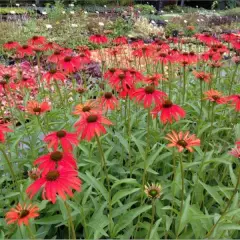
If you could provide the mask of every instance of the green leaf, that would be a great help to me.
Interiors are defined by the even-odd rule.
[[[112,185],[112,189],[119,185],[124,183],[129,184],[138,185],[140,184],[136,181],[137,180],[132,178],[128,178],[126,179],[122,179],[117,181]]]
[[[156,239],[156,237],[154,237],[157,233],[158,228],[160,223],[161,223],[162,219],[161,217],[160,219],[158,219],[154,225],[150,234],[150,239]]]
[[[133,220],[138,216],[144,212],[145,212],[152,208],[152,206],[146,206],[146,205],[134,209],[121,216],[118,221],[114,228],[115,235],[116,234],[118,233],[127,226],[132,224]]]
[[[7,194],[5,197],[0,198],[0,201],[6,199],[17,196],[21,193],[18,192],[15,192]]]
[[[45,217],[38,220],[35,220],[35,224],[40,224],[44,225],[45,224],[57,224],[63,222],[64,218],[63,220],[62,214],[58,214],[58,215],[51,216],[49,217]]]
[[[124,189],[119,191],[113,196],[112,201],[112,205],[113,205],[119,200],[124,197],[136,192],[140,190],[140,188],[136,188],[132,189]]]

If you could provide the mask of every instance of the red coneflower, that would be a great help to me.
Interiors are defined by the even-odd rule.
[[[119,69],[115,68],[111,68],[107,70],[104,74],[104,79],[109,80],[114,74],[118,69],[119,72]]]
[[[65,74],[61,72],[56,70],[57,69],[53,69],[49,71],[44,74],[42,78],[47,81],[48,85],[51,81],[55,80],[59,80],[63,82],[64,82],[65,78],[66,80],[66,76]]]
[[[207,96],[203,99],[206,99],[212,102],[218,103],[219,104],[223,104],[227,102],[227,98],[222,96],[222,92],[221,94],[220,92],[216,90],[211,89],[208,91],[204,92],[204,95]]]
[[[205,44],[210,45],[217,41],[217,39],[212,36],[208,33],[203,33],[205,34],[198,34],[196,35],[197,39],[204,43],[207,43]]]
[[[89,41],[96,44],[104,44],[108,42],[108,38],[104,35],[96,34],[97,35],[93,35],[89,37]]]
[[[77,49],[79,52],[79,54],[83,54],[82,53],[89,58],[91,57],[91,52],[87,46],[78,46]]]
[[[44,45],[44,49],[45,51],[54,50],[61,50],[60,44],[59,46],[57,43],[53,42],[49,42],[45,44]]]
[[[46,136],[45,137],[43,141],[47,143],[48,143],[48,148],[53,148],[54,151],[57,151],[58,147],[59,142],[64,151],[69,152],[67,151],[72,151],[72,145],[77,145],[79,141],[78,142],[77,135],[74,133],[70,133],[64,130],[59,130],[61,131],[53,132],[51,133]]]
[[[61,166],[64,168],[75,168],[76,170],[77,166],[76,161],[71,153],[66,152],[54,151],[40,157],[34,161],[34,165],[39,165],[38,167],[43,173],[47,173],[48,172],[56,169],[56,167]]]
[[[81,181],[78,177],[78,173],[76,170],[68,168],[58,167],[58,168],[42,174],[41,178],[38,179],[29,186],[26,191],[27,195],[32,199],[37,192],[42,189],[42,197],[44,200],[46,199],[54,203],[56,202],[56,196],[58,195],[64,200],[66,200],[67,195],[71,197],[73,196],[73,194],[72,190],[75,190],[79,192],[81,189]]]
[[[117,45],[121,45],[126,44],[128,43],[127,38],[123,36],[120,36],[114,39],[113,40],[112,42]]]
[[[204,72],[200,72],[194,71],[193,73],[195,77],[201,81],[203,81],[207,83],[209,83],[211,79],[211,74],[209,73]]]
[[[103,93],[105,94],[97,100],[99,104],[99,106],[103,109],[101,110],[106,110],[106,111],[110,110],[114,110],[118,105],[118,101],[116,97],[110,92],[105,92],[107,93]]]
[[[32,87],[36,85],[36,83],[35,79],[34,79],[30,77],[25,77],[23,76],[18,83],[18,86],[21,88],[25,88]]]
[[[0,124],[0,141],[1,143],[5,142],[5,137],[4,133],[9,132],[13,132],[13,130],[11,130],[8,126],[10,125],[7,123],[3,124]]]
[[[96,113],[92,114],[87,114],[82,116],[80,120],[76,122],[74,126],[76,127],[78,135],[79,133],[81,137],[81,139],[84,139],[88,141],[91,141],[92,137],[93,139],[95,135],[99,136],[106,133],[106,130],[104,126],[102,125],[112,125],[112,122],[110,121],[106,118],[100,113]]]
[[[160,104],[164,96],[167,96],[167,94],[158,90],[156,90],[154,86],[147,86],[144,88],[140,88],[136,90],[135,91],[132,96],[135,97],[137,102],[143,102],[144,104],[144,108],[149,108],[153,103],[156,104]]]
[[[222,59],[222,57],[220,53],[218,52],[208,51],[204,53],[199,57],[203,60],[206,61],[218,61]]]
[[[143,45],[132,52],[132,55],[138,57],[148,57],[152,55],[153,53],[153,49],[151,45]]]
[[[135,69],[134,68],[125,69],[127,70],[127,73],[128,71],[133,78],[133,81],[134,83],[142,81],[144,78],[143,74]]]
[[[61,69],[67,73],[71,73],[75,72],[81,68],[82,66],[80,59],[78,56],[66,56],[57,63],[60,68]]]
[[[52,55],[48,56],[47,61],[48,59],[48,62],[56,63],[56,64],[66,56],[59,50],[56,50]]]
[[[16,53],[18,58],[22,58],[26,56],[30,56],[34,55],[34,51],[32,47],[28,45],[22,45],[24,46],[20,46],[17,48],[17,52]]]
[[[34,36],[28,40],[28,44],[31,45],[42,45],[46,43],[46,38],[42,36]]]
[[[75,110],[74,109],[73,114],[78,115],[82,115],[88,113],[94,113],[98,111],[99,109],[97,105],[96,101],[90,100],[86,102],[85,103],[76,105]]]
[[[109,80],[109,83],[111,87],[116,89],[117,90],[124,90],[131,89],[132,85],[133,87],[134,80],[132,76],[128,70],[125,70],[119,69],[115,71],[115,72]]]
[[[4,44],[3,43],[3,48],[9,50],[14,50],[18,48],[19,46],[20,48],[20,44],[18,42],[10,41],[8,42]]]
[[[36,101],[32,100],[33,101],[28,101],[26,108],[27,112],[34,115],[39,115],[45,112],[50,110],[51,108],[48,102],[44,102],[40,103]]]
[[[228,153],[231,155],[237,158],[238,159],[240,159],[240,148],[234,148]]]
[[[176,122],[177,121],[181,119],[179,118],[184,118],[186,114],[186,112],[179,106],[175,104],[173,104],[171,100],[167,99],[166,99],[163,101],[154,108],[151,113],[152,113],[154,118],[157,117],[158,113],[162,112],[161,113],[160,115],[160,119],[164,125],[166,122],[172,123],[174,118]]]
[[[91,62],[90,57],[84,53],[80,53],[78,56],[80,60],[81,64],[87,64]]]
[[[190,152],[193,152],[193,148],[192,147],[196,146],[200,146],[200,139],[197,139],[195,135],[190,135],[189,131],[188,131],[185,133],[181,132],[177,133],[174,131],[171,132],[173,133],[166,134],[168,135],[164,138],[170,141],[171,143],[166,146],[171,147],[176,147],[178,148],[178,152],[181,152],[186,149]]]
[[[221,37],[224,41],[229,42],[231,42],[237,39],[237,36],[235,34],[231,33],[224,33],[226,34],[222,34]]]
[[[166,52],[159,52],[161,53],[157,53],[156,60],[161,62],[163,64],[167,64],[169,62],[173,61],[173,58]]]
[[[144,79],[144,81],[145,83],[157,86],[159,85],[159,81],[162,80],[166,80],[164,79],[162,74],[154,74],[156,75],[148,76]]]
[[[16,207],[11,209],[9,212],[7,212],[5,217],[8,225],[9,224],[17,223],[19,226],[23,224],[26,225],[28,225],[31,218],[35,218],[39,216],[39,212],[38,214],[39,209],[37,206],[30,204],[29,205],[25,204],[22,206],[19,202]]]
[[[236,112],[239,112],[240,110],[240,94],[236,94],[238,95],[232,95],[228,97],[227,98],[228,101],[231,101],[232,104],[236,106],[235,107]]]

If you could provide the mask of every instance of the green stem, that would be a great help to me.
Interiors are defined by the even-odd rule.
[[[182,186],[181,193],[181,201],[180,212],[179,223],[177,231],[176,238],[178,238],[179,234],[181,220],[183,212],[184,196],[184,170],[183,166],[182,153],[180,156],[180,161],[181,177],[181,182]]]
[[[207,234],[205,238],[209,238],[212,234],[214,230],[218,224],[223,218],[227,213],[227,211],[229,208],[231,204],[233,199],[236,194],[237,193],[240,182],[240,170],[238,174],[238,179],[232,195],[227,204],[223,212],[217,222],[215,223]]]
[[[28,231],[30,239],[33,240],[35,239],[35,237],[31,230],[32,229],[28,226],[30,225],[26,225],[26,227]]]
[[[150,237],[154,221],[156,209],[155,204],[155,199],[152,199],[152,211],[151,222],[148,233],[147,238],[148,239],[150,239]]]
[[[86,221],[85,215],[83,207],[80,207],[83,220],[83,224],[85,233],[85,239],[89,239],[89,235],[87,226]]]
[[[235,78],[239,64],[237,64],[234,71],[231,79],[229,91],[228,95],[231,95],[232,88]]]
[[[58,84],[57,80],[54,80],[54,83],[57,91],[59,95],[60,100],[63,108],[64,104],[64,103],[62,95]]]
[[[183,69],[183,105],[185,101],[186,84],[186,67],[184,64]]]
[[[69,224],[69,232],[73,233],[72,234],[72,239],[76,239],[76,234],[72,218],[70,210],[68,205],[65,200],[64,204],[66,208],[68,216]]]
[[[203,83],[201,79],[200,82],[200,103],[201,105],[200,110],[200,114],[199,118],[201,118],[202,112],[203,101],[202,97],[203,91],[203,85],[202,87]]]

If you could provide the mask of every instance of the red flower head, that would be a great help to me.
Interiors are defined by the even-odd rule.
[[[240,148],[234,148],[228,153],[238,159],[240,159]]]
[[[35,218],[39,216],[39,212],[38,214],[39,209],[37,206],[30,204],[29,205],[25,204],[22,206],[19,202],[18,205],[14,208],[10,208],[12,209],[8,212],[7,212],[5,217],[7,222],[7,224],[17,223],[19,226],[23,224],[26,225],[28,225],[31,218]]]
[[[82,115],[91,113],[95,113],[99,111],[99,108],[96,102],[97,101],[88,100],[90,101],[88,101],[83,104],[79,104],[76,106],[74,112],[73,110],[73,114],[78,115]]]
[[[221,54],[218,52],[214,52],[210,50],[211,51],[208,51],[204,53],[201,55],[201,59],[205,61],[218,61],[222,59]]]
[[[140,88],[134,91],[136,92],[133,93],[133,97],[135,97],[137,102],[143,102],[144,104],[144,108],[150,108],[153,103],[155,104],[159,104],[162,100],[164,96],[167,96],[167,94],[158,90],[156,90],[154,86],[147,86],[144,88]]]
[[[151,113],[153,114],[154,118],[157,117],[158,113],[161,112],[160,119],[164,125],[166,122],[172,123],[174,118],[175,121],[177,121],[181,118],[184,118],[186,114],[186,112],[179,106],[175,104],[173,104],[171,100],[167,99],[166,99],[163,101],[153,109]]]
[[[171,147],[177,147],[179,152],[181,152],[185,149],[186,149],[190,152],[193,152],[193,148],[192,147],[196,146],[200,146],[200,139],[197,139],[195,135],[190,135],[189,131],[188,131],[185,133],[181,132],[177,133],[174,131],[171,132],[173,133],[166,134],[168,135],[164,138],[170,141],[171,143],[166,146]]]
[[[91,56],[91,52],[87,46],[78,46],[77,49],[79,52],[79,54],[83,54],[87,57],[90,58]]]
[[[97,100],[99,102],[99,106],[103,109],[101,110],[106,110],[106,111],[110,110],[114,110],[118,105],[118,101],[116,97],[110,92],[105,92],[107,93],[103,93],[105,94]]]
[[[161,79],[162,81],[166,79],[164,79],[162,74],[156,74],[152,76],[147,76],[144,80],[144,82],[148,84],[158,86],[159,84],[159,82]]]
[[[92,141],[90,140],[95,137],[95,135],[99,136],[106,133],[106,130],[104,126],[102,125],[112,125],[112,122],[111,122],[106,118],[101,115],[103,114],[97,113],[92,113],[94,114],[89,114],[83,115],[79,121],[75,123],[75,126],[77,130],[77,133],[81,135],[81,139],[84,139],[88,141]]]
[[[46,199],[54,203],[56,202],[56,196],[58,195],[64,200],[66,200],[66,195],[73,197],[73,193],[72,190],[80,191],[81,189],[81,181],[78,177],[78,173],[76,170],[69,168],[58,167],[57,169],[42,174],[41,178],[38,179],[29,186],[26,191],[27,195],[32,199],[37,192],[42,189],[42,197],[44,200]]]
[[[91,62],[90,58],[89,57],[89,56],[84,53],[80,53],[78,56],[80,60],[81,64],[87,64]]]
[[[232,60],[236,65],[240,64],[240,56],[234,56],[233,58],[232,56]]]
[[[115,72],[112,76],[109,81],[110,86],[118,90],[126,90],[132,88],[134,81],[133,77],[128,70],[119,69],[115,71]]]
[[[47,62],[57,63],[65,57],[65,56],[60,50],[56,50],[53,54],[49,56],[47,60],[49,61]]]
[[[47,42],[49,43],[44,44],[44,49],[45,51],[54,50],[61,50],[60,44],[59,46],[57,43],[51,42]]]
[[[240,110],[240,94],[236,95],[232,95],[228,97],[227,98],[228,101],[231,101],[232,104],[236,106],[235,107],[236,112],[239,112]]]
[[[36,85],[36,82],[33,78],[29,77],[25,77],[23,76],[20,80],[20,82],[18,82],[18,86],[21,88],[27,88],[32,87]]]
[[[153,49],[151,45],[143,45],[132,52],[132,55],[138,57],[148,57],[152,55],[153,53]]]
[[[66,76],[65,74],[61,72],[56,70],[57,69],[53,69],[48,72],[44,74],[42,78],[47,81],[48,85],[51,81],[55,80],[58,80],[64,82],[65,78],[66,80]]]
[[[128,43],[127,38],[123,36],[120,36],[118,37],[114,39],[113,38],[113,43],[117,45],[121,45],[126,44]]]
[[[210,89],[212,90],[207,91],[204,93],[206,97],[204,98],[212,102],[214,102],[220,104],[225,104],[227,102],[227,98],[226,97],[222,97],[222,94],[216,90]]]
[[[28,40],[28,44],[31,45],[42,45],[46,43],[46,38],[42,36],[34,36]]]
[[[44,139],[44,142],[48,143],[48,147],[54,149],[54,151],[57,151],[58,147],[59,142],[60,143],[63,150],[67,152],[72,151],[72,145],[78,145],[79,140],[78,142],[77,136],[75,133],[71,133],[67,132],[64,130],[62,130],[48,134]]]
[[[233,42],[231,43],[234,49],[236,50],[240,50],[240,39],[239,39],[235,41],[231,41]]]
[[[67,73],[71,73],[75,72],[81,68],[82,66],[80,59],[78,56],[67,56],[65,57],[57,63],[60,68],[61,69]]]
[[[109,80],[114,74],[117,70],[119,71],[119,69],[113,68],[111,68],[107,70],[104,75],[104,79]]]
[[[10,132],[14,131],[8,128],[8,124],[7,123],[5,124],[0,124],[0,141],[1,143],[5,142],[5,137],[4,133],[6,132]]]
[[[194,71],[193,73],[195,77],[201,81],[203,81],[207,83],[209,83],[211,79],[211,74],[209,73],[204,72],[200,72]]]
[[[227,34],[222,34],[221,37],[224,41],[229,42],[235,41],[237,38],[235,34],[231,33],[225,33]]]
[[[20,48],[20,44],[18,42],[10,41],[6,43],[3,45],[4,50],[5,49],[10,50],[14,50],[18,48],[19,46]]]
[[[134,83],[136,83],[141,81],[145,78],[144,77],[141,72],[140,72],[133,68],[128,68],[130,69],[126,69],[130,74],[133,78]]]
[[[199,34],[197,35],[197,39],[204,43],[208,45],[210,45],[216,42],[217,41],[216,38],[215,38],[208,33],[203,33],[205,34]]]
[[[32,56],[34,55],[34,51],[32,47],[28,45],[22,45],[24,46],[20,46],[17,48],[17,52],[16,53],[18,58],[22,58],[26,56]]]
[[[34,101],[28,101],[26,109],[28,113],[35,115],[39,115],[50,110],[51,108],[48,102],[44,102],[40,103],[36,101],[32,100]]]
[[[166,52],[165,51],[157,53],[156,60],[160,61],[162,64],[167,64],[169,62],[173,61],[173,58]]]
[[[89,41],[96,44],[104,44],[108,42],[108,38],[104,35],[96,34],[97,35],[93,35],[89,37]]]
[[[182,65],[186,66],[187,65],[196,63],[198,60],[198,56],[193,52],[184,52],[177,57],[179,57],[179,61]]]
[[[76,161],[71,153],[65,152],[55,151],[50,153],[49,153],[40,157],[34,161],[34,165],[39,165],[38,167],[42,172],[43,174],[56,169],[56,167],[60,166],[67,169],[69,168],[70,169],[72,168],[77,169],[77,166]]]

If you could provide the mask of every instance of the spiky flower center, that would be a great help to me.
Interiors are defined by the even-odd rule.
[[[63,157],[63,154],[59,151],[54,151],[56,152],[52,152],[50,155],[50,159],[56,162],[60,161]]]
[[[58,138],[62,138],[66,136],[66,132],[62,130],[61,130],[56,133],[56,134]]]
[[[123,80],[125,78],[125,74],[121,73],[123,74],[119,74],[119,79]]]
[[[169,100],[166,100],[164,101],[163,106],[164,108],[168,108],[172,107],[173,104],[171,100],[167,99]]]
[[[214,95],[211,97],[215,100],[213,101],[218,101],[216,100],[220,99],[220,96],[216,95]]]
[[[22,81],[27,81],[29,79],[25,77],[24,78],[23,76]]]
[[[159,56],[162,57],[166,57],[168,55],[165,53],[160,53]]]
[[[98,117],[97,115],[91,115],[87,117],[87,121],[88,123],[92,123],[97,121]]]
[[[156,89],[152,86],[146,86],[145,89],[145,93],[148,94],[152,94],[155,90]]]
[[[107,99],[111,99],[112,97],[112,93],[110,92],[106,92],[104,95],[105,98]]]
[[[179,145],[183,147],[184,148],[188,145],[186,141],[184,140],[180,140],[176,143]]]
[[[86,54],[82,53],[78,56],[83,57],[85,57],[85,55]]]
[[[28,49],[28,45],[23,45],[22,48],[24,49]]]
[[[60,175],[58,171],[56,170],[52,170],[54,171],[49,171],[46,176],[46,179],[49,181],[55,181],[57,178],[58,180],[58,178]]]
[[[54,74],[58,71],[56,69],[52,69],[48,72],[50,72],[50,74]]]
[[[6,74],[4,76],[3,74],[3,78],[6,80],[9,80],[11,78],[10,74]]]
[[[154,198],[154,196],[155,198],[158,193],[156,189],[152,189],[149,191],[149,195]]]
[[[39,107],[35,107],[34,109],[33,107],[33,112],[38,113],[42,112],[41,111],[41,108]]]
[[[110,67],[109,72],[114,73],[116,70],[117,69],[111,68]]]
[[[21,211],[19,215],[19,218],[24,218],[25,217],[30,213],[29,210],[24,209],[22,210]]]
[[[54,55],[60,55],[62,53],[58,50],[57,49],[54,53]]]
[[[82,109],[83,112],[89,112],[91,109],[91,107],[89,106],[84,106]]]
[[[65,62],[70,62],[72,59],[72,57],[70,56],[66,56],[64,59]]]
[[[32,39],[34,40],[38,40],[39,37],[37,36],[33,36]]]
[[[13,44],[13,41],[9,41],[6,43],[10,44]]]

